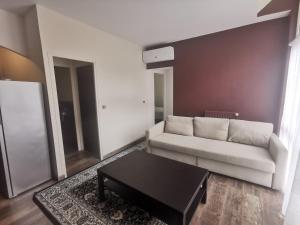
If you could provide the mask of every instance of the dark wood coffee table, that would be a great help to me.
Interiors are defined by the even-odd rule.
[[[104,190],[104,186],[118,194],[129,201],[137,205],[164,222],[170,225],[188,225],[200,201],[206,204],[207,192],[207,181],[209,173],[208,170],[193,166],[140,151],[135,151],[98,169],[99,195],[99,201],[105,201]]]

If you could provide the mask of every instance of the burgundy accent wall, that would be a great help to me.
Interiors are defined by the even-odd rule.
[[[290,16],[289,14],[290,21],[289,40],[292,41],[296,36],[296,31],[298,18],[299,4],[299,0],[271,0],[259,13],[258,11],[258,16],[263,16],[284,11],[286,11],[290,10]]]
[[[196,116],[203,115],[204,110],[210,110],[231,111],[240,113],[240,118],[248,120],[271,122],[277,127],[280,112],[285,68],[288,52],[289,21],[288,17],[274,20],[225,31],[213,34],[169,44],[173,46],[175,51],[175,61],[173,61],[174,75],[174,114],[182,116]],[[148,65],[148,68],[152,68],[164,66],[164,63]]]

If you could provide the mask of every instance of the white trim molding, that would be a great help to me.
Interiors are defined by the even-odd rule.
[[[96,96],[96,107],[98,123],[99,140],[99,144],[100,148],[99,157],[102,161],[103,155],[101,151],[101,139],[100,137],[101,133],[99,117],[100,117],[100,98],[96,84],[99,84],[97,69],[96,64],[94,60],[88,59],[81,59],[69,57],[65,55],[57,54],[48,52],[48,65],[50,73],[46,72],[47,90],[49,98],[49,105],[54,139],[55,157],[57,169],[57,178],[59,179],[67,177],[65,158],[63,143],[60,118],[57,91],[54,68],[55,64],[53,58],[63,58],[68,60],[72,60],[91,63],[94,68],[94,73]],[[80,111],[75,112],[80,114]]]

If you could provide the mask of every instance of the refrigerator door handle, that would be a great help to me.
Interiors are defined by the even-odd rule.
[[[0,107],[0,125],[2,130],[2,123],[3,125],[2,119],[1,106]]]
[[[2,115],[1,106],[0,107],[0,154],[2,154],[3,166],[5,178],[6,188],[7,193],[5,193],[9,198],[13,197],[13,188],[10,174],[9,169],[9,165],[7,157],[6,146],[5,136],[4,132],[3,119]]]

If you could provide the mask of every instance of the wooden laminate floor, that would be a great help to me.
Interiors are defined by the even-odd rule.
[[[34,192],[41,190],[55,183],[54,180],[45,183],[36,188],[24,193],[17,197],[12,199],[8,199],[0,194],[0,225],[53,225],[45,216],[35,204],[32,200]],[[66,156],[66,161],[67,171],[68,177],[99,162],[99,160],[94,158],[88,152],[83,151]]]
[[[82,151],[74,153],[73,153],[66,156],[66,164],[67,172],[68,176],[71,176],[83,170],[100,162],[100,160],[94,157],[87,151]]]
[[[190,225],[283,225],[283,220],[281,213],[282,197],[281,193],[252,184],[218,175],[212,175],[209,180],[209,187],[207,204],[203,205],[199,204]],[[54,183],[54,181],[50,181],[42,185],[15,198],[10,200],[0,196],[0,225],[50,225],[52,224],[32,201],[33,193],[46,187]],[[81,154],[73,155],[66,160],[68,167],[68,172],[69,176],[96,163],[98,161],[81,151]]]
[[[207,202],[205,205],[199,204],[190,225],[283,225],[284,219],[281,213],[282,204],[283,200],[283,196],[281,192],[246,182],[230,178],[220,175],[212,174],[208,182],[208,191]]]

